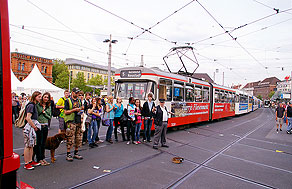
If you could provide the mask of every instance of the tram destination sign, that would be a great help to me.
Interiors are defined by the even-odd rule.
[[[141,76],[141,70],[122,70],[120,73],[120,77],[123,78],[140,78]]]

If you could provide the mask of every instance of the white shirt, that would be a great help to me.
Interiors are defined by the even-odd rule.
[[[162,121],[168,121],[168,113],[165,108],[166,107],[162,107],[160,106],[161,109],[163,113],[163,116]]]

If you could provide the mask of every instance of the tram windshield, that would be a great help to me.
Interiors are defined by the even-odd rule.
[[[147,93],[152,92],[154,95],[154,83],[149,81],[140,81],[142,82],[137,81],[133,82],[134,81],[122,81],[124,82],[119,82],[117,83],[116,92],[116,96],[120,97],[124,99],[129,99],[127,98],[133,97],[139,99],[145,99]]]

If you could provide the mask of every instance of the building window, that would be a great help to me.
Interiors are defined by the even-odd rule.
[[[44,70],[45,73],[47,73],[47,67],[45,67]]]
[[[87,81],[89,81],[90,73],[88,73],[88,77]]]
[[[44,72],[44,66],[42,66],[41,72]]]
[[[25,65],[23,62],[22,67],[22,71],[24,71]]]
[[[21,70],[21,63],[18,63],[18,70]]]
[[[23,81],[23,77],[19,77],[19,80],[22,81]]]

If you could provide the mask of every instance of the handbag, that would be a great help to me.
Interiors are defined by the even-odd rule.
[[[127,112],[126,108],[123,112],[123,113],[120,118],[119,121],[120,123],[124,123],[128,121],[128,117],[126,115],[126,110]]]
[[[89,115],[85,114],[86,115],[85,122],[85,123],[89,123],[89,125],[92,121],[92,115],[90,113]]]
[[[106,111],[103,115],[102,120],[102,125],[104,126],[108,126],[106,127],[110,126],[110,120],[108,118],[108,114]],[[106,115],[106,116],[105,117],[105,115]]]

